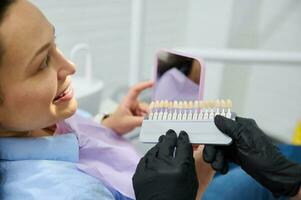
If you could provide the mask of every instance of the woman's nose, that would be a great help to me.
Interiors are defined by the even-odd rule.
[[[58,73],[58,80],[65,80],[67,76],[74,74],[76,71],[74,63],[73,63],[64,57],[62,53],[58,50],[59,58],[59,63],[58,63],[60,67],[59,66]]]

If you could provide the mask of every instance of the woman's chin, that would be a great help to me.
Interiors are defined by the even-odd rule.
[[[69,106],[68,109],[69,112],[68,113],[70,118],[74,113],[75,115],[75,111],[76,112],[78,107],[78,103],[76,99],[74,98],[73,97],[72,101],[71,101]]]
[[[60,113],[61,113],[60,115],[62,116],[61,120],[67,119],[68,118],[75,114],[75,113],[77,109],[78,104],[76,99],[74,98],[69,102],[68,103],[65,108],[60,108]]]

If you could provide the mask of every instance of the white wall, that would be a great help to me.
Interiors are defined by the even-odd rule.
[[[221,2],[216,0],[206,1],[191,0],[191,15],[187,38],[187,44],[191,46],[195,44],[196,47],[201,49],[208,48],[236,48],[255,49],[277,51],[301,51],[301,2],[297,0],[280,0],[276,1],[268,0],[242,1],[237,0]],[[239,114],[255,118],[261,126],[270,134],[286,142],[290,142],[295,127],[301,119],[301,83],[300,79],[301,69],[300,63],[298,66],[280,65],[267,66],[259,64],[229,64],[221,65],[214,63],[207,62],[207,71],[209,76],[206,77],[205,97],[214,98],[219,95],[222,98],[229,97],[233,99],[234,103],[234,107]]]
[[[187,0],[145,0],[145,22],[143,27],[144,33],[143,44],[143,53],[142,51],[143,60],[141,68],[141,79],[147,79],[152,78],[152,74],[155,61],[155,56],[159,49],[164,48],[171,48],[177,46],[183,46],[185,43],[185,38],[187,23],[187,18],[189,10],[189,4],[187,4]]]

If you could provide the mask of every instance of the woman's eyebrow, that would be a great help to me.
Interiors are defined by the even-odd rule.
[[[29,63],[31,63],[35,57],[42,53],[43,52],[51,47],[51,41],[50,41],[45,44],[40,48],[39,49],[34,55]],[[55,28],[52,24],[53,35],[55,36]]]
[[[35,57],[47,49],[51,46],[51,42],[49,42],[45,44],[35,53],[34,57]],[[52,24],[53,34],[55,37],[55,28]]]
[[[47,43],[40,48],[35,54],[34,57],[35,57],[49,48],[50,48],[51,44],[50,42],[48,43]]]

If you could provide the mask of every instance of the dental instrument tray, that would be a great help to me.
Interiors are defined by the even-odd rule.
[[[160,136],[165,134],[169,129],[173,129],[178,135],[183,129],[189,136],[190,142],[194,144],[204,144],[227,145],[231,144],[232,140],[230,137],[218,130],[214,123],[214,119],[215,115],[222,115],[230,119],[235,119],[235,113],[231,111],[232,107],[232,100],[203,100],[205,85],[205,74],[206,68],[203,60],[197,53],[189,50],[179,50],[163,49],[158,52],[156,60],[156,64],[154,70],[154,84],[152,92],[152,101],[150,105],[150,113],[143,120],[139,138],[141,142],[148,143],[157,143]]]
[[[167,101],[158,101],[150,103],[151,111],[149,114],[144,120],[141,128],[140,139],[141,142],[150,143],[156,143],[161,135],[166,133],[169,129],[173,129],[178,135],[182,129],[189,135],[190,142],[194,144],[204,144],[227,145],[231,144],[232,140],[231,138],[218,130],[214,123],[214,116],[218,114],[234,120],[235,116],[235,112],[231,112],[232,103],[229,99],[228,101],[220,100],[215,101],[191,101],[187,102]]]

